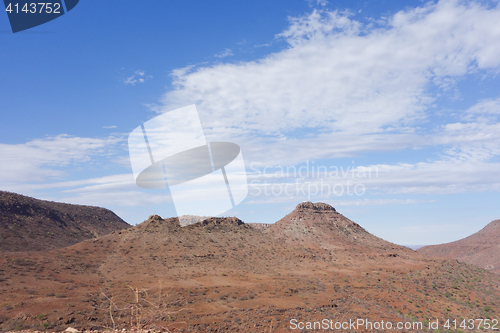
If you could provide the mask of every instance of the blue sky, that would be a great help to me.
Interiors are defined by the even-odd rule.
[[[208,141],[226,141],[240,144],[251,184],[248,199],[224,215],[235,215],[247,222],[275,222],[304,200],[326,202],[376,235],[398,244],[432,244],[456,240],[479,230],[500,215],[500,77],[500,9],[497,1],[380,1],[376,2],[330,1],[147,1],[81,1],[71,12],[41,26],[13,35],[6,14],[0,16],[0,113],[0,189],[40,198],[109,208],[133,225],[152,215],[175,216],[175,209],[166,191],[139,189],[134,183],[127,148],[127,135],[136,127],[159,114],[196,103]],[[327,185],[345,191],[321,194],[316,188]],[[349,196],[347,187],[357,186],[358,192]],[[308,172],[299,175],[291,171],[301,167]],[[291,190],[295,183],[309,190]],[[368,169],[373,171],[369,176],[361,174]]]

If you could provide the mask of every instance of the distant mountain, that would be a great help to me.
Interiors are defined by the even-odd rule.
[[[88,239],[102,236],[114,231],[131,227],[110,210],[97,207],[69,204],[40,200],[10,192],[0,191],[0,252],[40,251],[66,247]]]
[[[386,241],[371,234],[359,225],[339,213],[330,205],[323,203],[304,202],[296,206],[295,210],[277,222],[262,230],[263,232],[282,241],[300,246],[309,246],[327,249],[336,249],[349,248],[353,246],[364,246],[375,247],[383,249],[397,249],[407,253],[409,249]]]
[[[404,245],[404,246],[409,248],[413,250],[417,250],[427,245]]]
[[[495,220],[488,224],[481,230],[463,239],[453,242],[445,244],[426,246],[417,250],[423,254],[456,259],[463,262],[475,265],[500,274],[500,220]]]

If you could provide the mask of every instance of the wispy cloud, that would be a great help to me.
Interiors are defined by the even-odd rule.
[[[319,6],[326,6],[329,2],[326,0],[307,0],[309,7],[313,7],[312,8]]]
[[[416,194],[432,195],[496,191],[500,191],[500,163],[492,163],[449,160],[448,161],[422,162],[411,164],[380,164],[342,168],[331,166],[321,169],[302,166],[302,172],[287,174],[280,173],[278,169],[267,169],[273,171],[266,174],[256,173],[249,175],[250,185],[250,197],[254,200],[277,200],[281,202],[294,202],[306,200],[331,200],[332,198],[345,199],[361,198],[365,195],[387,195]],[[377,202],[381,204],[394,204],[398,202],[382,200]]]
[[[133,75],[124,80],[125,85],[134,85],[137,83],[143,83],[148,79],[152,78],[154,76],[148,75],[146,75],[145,71],[141,70],[136,70]]]
[[[0,144],[0,154],[2,157],[2,162],[0,166],[0,181],[5,185],[32,182],[46,181],[62,179],[65,174],[63,168],[76,163],[88,163],[94,158],[116,153],[112,151],[118,143],[124,140],[122,137],[112,136],[105,138],[94,138],[76,137],[63,134],[57,136],[40,139],[35,139],[23,144]]]
[[[258,44],[260,45],[255,45],[253,46],[257,48],[264,47],[268,47],[272,45],[272,42],[268,42],[270,43]]]
[[[227,47],[224,51],[215,55],[214,56],[218,58],[226,58],[224,57],[232,56],[233,54],[232,50],[228,48]]]

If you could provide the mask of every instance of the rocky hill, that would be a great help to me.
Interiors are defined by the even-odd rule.
[[[69,204],[40,200],[9,192],[0,191],[0,252],[33,251],[40,251],[66,247],[88,239],[103,236],[113,231],[124,229],[130,226],[110,210],[97,207]]]
[[[457,241],[445,244],[435,245],[422,247],[417,251],[423,254],[456,259],[463,262],[475,265],[500,274],[500,220],[495,220],[476,233]]]
[[[19,329],[63,331],[69,326],[79,329],[152,329],[174,332],[291,332],[290,319],[317,321],[328,318],[336,322],[358,317],[374,321],[410,322],[450,318],[497,318],[500,301],[500,276],[460,262],[425,257],[414,251],[396,246],[371,235],[358,225],[339,214],[330,205],[303,203],[290,215],[263,231],[255,229],[237,218],[213,218],[181,228],[178,218],[163,218],[154,214],[141,224],[94,239],[89,239],[69,247],[48,252],[8,253],[0,257],[0,331]],[[293,236],[292,241],[287,241],[283,235]],[[336,242],[329,247],[328,238]],[[413,328],[411,332],[425,332]]]
[[[264,229],[263,232],[279,240],[296,246],[317,247],[325,249],[336,249],[351,248],[354,246],[362,246],[375,247],[381,249],[396,249],[399,251],[407,253],[412,252],[405,248],[388,242],[371,234],[359,225],[339,213],[330,205],[323,203],[304,202],[296,206],[295,210],[277,222]]]

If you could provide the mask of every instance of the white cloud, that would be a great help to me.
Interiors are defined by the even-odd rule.
[[[366,195],[385,195],[418,194],[432,195],[481,192],[488,191],[500,191],[500,163],[485,162],[475,158],[469,159],[451,157],[445,160],[429,162],[389,164],[379,164],[360,166],[315,166],[311,161],[298,167],[268,168],[264,174],[261,169],[252,168],[253,173],[247,175],[250,183],[250,203],[266,201],[271,202],[296,202],[306,200],[332,200],[332,198],[345,199],[361,198]],[[366,201],[359,199],[356,205],[373,204],[419,203],[416,201],[400,199],[395,201],[380,199]]]
[[[118,127],[115,125],[111,125],[109,126],[103,126],[104,129],[113,129]]]
[[[436,97],[431,87],[446,89],[464,75],[482,70],[497,70],[500,63],[500,9],[496,7],[489,9],[475,2],[465,3],[446,0],[416,9],[400,12],[388,20],[385,26],[374,28],[364,26],[344,13],[316,10],[306,16],[290,19],[290,27],[276,37],[286,39],[290,47],[260,60],[235,64],[221,64],[193,69],[189,72],[173,73],[175,89],[164,95],[165,111],[193,103],[198,105],[207,126],[217,135],[228,130],[243,134],[254,134],[293,137],[295,131],[304,128],[311,128],[329,133],[342,132],[357,134],[380,133],[387,125],[397,130],[427,118],[427,110]]]
[[[0,144],[0,153],[2,160],[0,167],[0,181],[3,190],[34,196],[41,199],[72,203],[105,207],[116,206],[133,207],[172,203],[167,191],[151,193],[140,188],[136,185],[132,173],[118,174],[95,178],[72,179],[82,177],[81,172],[91,168],[97,158],[104,158],[109,168],[116,154],[125,153],[118,145],[124,142],[122,137],[110,137],[102,139],[73,137],[66,135],[33,140],[23,144],[10,145],[6,144]],[[129,160],[126,168],[130,168]],[[110,172],[116,170],[111,167]]]
[[[478,103],[467,110],[467,114],[473,114],[477,115],[488,114],[496,114],[500,115],[500,98],[496,98],[498,99],[489,99],[483,100]]]
[[[327,42],[327,39],[334,34],[337,37],[355,37],[359,35],[361,26],[359,22],[349,19],[349,12],[342,13],[320,10],[314,10],[311,14],[301,17],[290,17],[290,27],[285,31],[275,36],[284,38],[293,47],[301,46],[312,43],[310,41],[319,42]]]
[[[474,122],[482,124],[494,124],[500,122],[500,98],[493,99],[492,98],[486,99],[480,101],[476,104],[468,109],[463,113],[461,117],[463,121]]]
[[[111,153],[110,149],[123,140],[123,138],[112,136],[105,138],[89,138],[75,137],[63,134],[53,137],[48,137],[41,139],[35,139],[23,144],[0,144],[0,154],[2,157],[2,162],[0,165],[0,180],[4,185],[29,182],[46,181],[52,179],[61,179],[66,173],[60,168],[76,163],[89,162],[94,157],[107,155]]]
[[[319,6],[326,6],[329,2],[326,0],[307,0],[309,7],[313,7],[312,8]]]
[[[397,194],[432,194],[467,193],[473,192],[494,191],[500,191],[500,163],[491,163],[450,160],[448,161],[424,162],[413,164],[383,165],[378,165],[374,166],[378,169],[378,176],[358,181],[363,183],[366,187],[380,193]]]
[[[233,54],[232,50],[228,48],[227,48],[222,52],[220,53],[215,55],[215,57],[220,58],[224,58],[230,56],[234,55]]]
[[[466,110],[460,117],[462,122],[449,123],[442,126],[441,130],[438,135],[434,138],[433,143],[448,146],[450,147],[445,150],[446,155],[444,159],[455,159],[460,161],[483,162],[500,155],[500,118],[500,99],[480,100],[478,103]]]
[[[142,192],[136,189],[127,191],[121,190],[114,191],[104,190],[78,193],[72,196],[60,196],[55,200],[65,202],[70,202],[74,204],[90,205],[104,207],[116,206],[129,207],[137,207],[142,206],[146,207],[156,205],[166,205],[172,203],[170,196],[167,195],[167,192],[163,193],[150,193]]]
[[[153,77],[153,76],[145,74],[145,71],[141,70],[136,70],[133,75],[124,80],[125,85],[134,85],[137,83],[144,83],[146,79],[149,79]]]
[[[34,189],[40,189],[63,188],[78,188],[84,191],[90,187],[95,186],[104,185],[108,186],[111,185],[113,190],[120,188],[130,190],[131,186],[135,186],[135,182],[132,173],[128,173],[126,174],[120,174],[112,175],[101,177],[84,179],[74,180],[54,181],[56,182],[34,184],[30,186]],[[66,192],[76,192],[73,190],[63,190]]]
[[[159,192],[150,192],[142,190],[133,181],[119,184],[111,183],[88,186],[71,190],[63,191],[60,195],[58,200],[77,204],[101,206],[119,206],[130,207],[149,206],[161,204],[168,204],[172,203],[171,198],[167,191]]]

